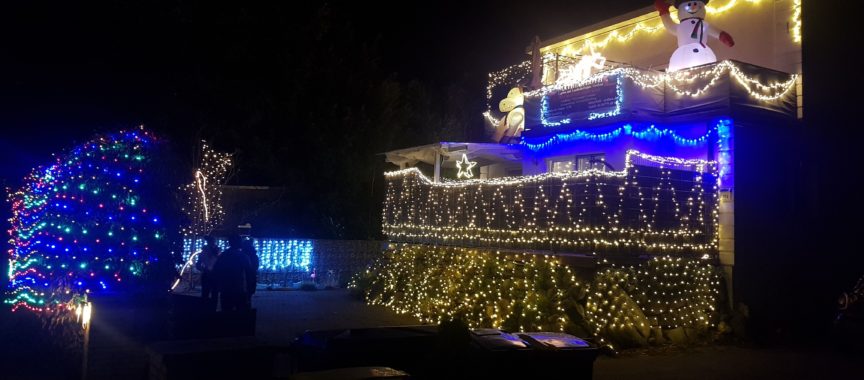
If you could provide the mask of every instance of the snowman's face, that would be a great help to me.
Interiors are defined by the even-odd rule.
[[[704,19],[706,15],[705,3],[701,1],[688,1],[679,5],[678,9],[679,13],[678,14],[679,19],[694,18],[700,18]]]

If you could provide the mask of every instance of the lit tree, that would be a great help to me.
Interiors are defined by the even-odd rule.
[[[202,236],[210,234],[212,230],[222,224],[225,214],[222,205],[222,187],[230,177],[232,166],[232,154],[216,152],[202,140],[199,156],[193,170],[193,180],[181,189],[185,191],[186,201],[183,210],[188,218],[188,223],[183,232],[185,236]]]
[[[156,190],[165,179],[156,178],[152,170],[157,156],[157,138],[143,128],[99,136],[63,154],[58,155],[52,164],[36,168],[24,179],[22,187],[8,196],[12,211],[11,224],[9,283],[6,302],[15,310],[24,308],[39,312],[59,312],[72,307],[75,300],[92,293],[113,289],[122,289],[141,282],[167,249],[164,224],[156,210],[166,204],[157,198]]]

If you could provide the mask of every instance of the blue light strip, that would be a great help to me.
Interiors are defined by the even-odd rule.
[[[259,257],[259,270],[270,272],[301,271],[309,272],[313,262],[314,250],[313,240],[291,239],[282,239],[254,238],[253,243]],[[190,255],[200,250],[204,245],[204,238],[184,238],[182,255],[184,262],[188,261]],[[227,239],[216,239],[218,248],[223,251],[228,248]]]
[[[647,140],[651,141],[666,137],[671,137],[675,143],[681,146],[693,147],[702,145],[706,143],[712,134],[716,134],[721,127],[729,128],[731,121],[727,120],[720,120],[715,127],[702,136],[695,138],[689,138],[678,135],[673,129],[660,129],[652,125],[640,131],[634,131],[632,125],[626,124],[614,130],[600,134],[577,130],[567,133],[556,134],[545,141],[537,144],[529,143],[527,139],[523,137],[519,144],[527,148],[532,151],[537,152],[562,143],[580,141],[609,142],[623,135],[627,136],[631,136],[641,140]]]

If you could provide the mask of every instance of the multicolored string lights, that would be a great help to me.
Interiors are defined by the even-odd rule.
[[[12,210],[11,225],[9,281],[6,303],[16,310],[23,308],[39,312],[68,308],[75,299],[92,293],[121,287],[142,277],[150,264],[160,260],[159,255],[168,251],[165,245],[165,229],[160,218],[151,207],[157,207],[151,188],[158,181],[151,172],[156,150],[157,139],[149,132],[142,128],[99,136],[63,154],[57,155],[54,163],[36,169],[24,179],[23,187],[7,196]]]

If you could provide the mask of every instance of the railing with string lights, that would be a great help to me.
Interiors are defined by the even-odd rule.
[[[384,233],[391,241],[477,247],[547,250],[580,253],[599,253],[628,255],[650,253],[679,254],[710,254],[717,250],[718,197],[715,162],[658,157],[632,151],[628,153],[626,170],[618,172],[588,171],[546,174],[535,176],[433,183],[416,168],[386,173],[388,183],[382,221]]]

